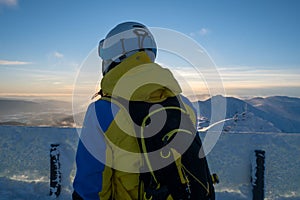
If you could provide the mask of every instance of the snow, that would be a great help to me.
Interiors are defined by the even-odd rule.
[[[237,121],[230,121],[225,124],[224,128],[229,131],[233,126],[234,128],[233,132],[269,132],[273,133],[275,132],[296,133],[300,133],[300,98],[295,98],[282,96],[278,96],[265,98],[254,98],[247,100],[242,100],[237,98],[231,97],[225,97],[218,95],[204,101],[199,101],[194,104],[200,110],[199,115],[210,119],[211,115],[211,103],[213,98],[217,101],[221,99],[226,102],[226,118],[231,118],[236,115],[245,114],[239,117],[239,123],[234,123]]]
[[[262,149],[266,151],[265,170],[265,200],[291,200],[300,199],[300,134],[272,133],[223,133],[214,148],[208,155],[208,160],[212,173],[217,173],[221,182],[215,186],[217,199],[228,200],[241,200],[252,199],[250,178],[251,174],[251,160],[255,149]],[[78,139],[76,129],[72,128],[36,127],[0,126],[0,200],[35,199],[53,199],[49,196],[50,190],[50,145],[59,143],[60,158],[62,177],[62,192],[58,199],[71,199],[72,187],[72,183],[75,173],[75,155]]]
[[[30,127],[0,126],[0,137],[1,135],[0,145],[0,200],[13,199],[51,199],[49,195],[50,193],[50,145],[54,143],[60,143],[60,157],[62,173],[62,185],[63,189],[60,199],[70,199],[70,195],[72,191],[71,180],[72,182],[75,172],[74,157],[78,139],[76,129],[68,128],[38,127],[40,128]]]
[[[269,133],[243,134],[223,134],[218,141],[217,144],[208,157],[211,170],[219,175],[220,179],[220,184],[216,186],[216,189],[223,192],[217,194],[223,198],[224,192],[239,195],[230,199],[251,199],[251,186],[250,182],[251,170],[251,159],[253,159],[254,149],[261,149],[266,151],[265,188],[265,195],[266,199],[300,199],[300,190],[299,185],[300,181],[300,134]]]

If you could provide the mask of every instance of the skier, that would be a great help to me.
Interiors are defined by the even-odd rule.
[[[153,103],[162,101],[168,98],[180,95],[181,89],[179,85],[169,70],[162,67],[154,62],[156,57],[157,49],[155,41],[152,34],[146,26],[140,23],[134,22],[124,22],[113,28],[99,44],[98,51],[99,55],[102,59],[102,69],[103,77],[101,81],[101,89],[98,94],[103,97],[90,104],[86,113],[81,133],[76,156],[76,160],[77,170],[73,185],[74,191],[72,196],[74,200],[86,199],[117,200],[133,200],[142,198],[139,192],[141,188],[139,171],[143,162],[138,140],[135,136],[134,122],[132,122],[128,116],[128,111],[122,108],[127,106],[122,104],[114,99],[124,99],[128,101],[147,102]],[[182,96],[182,100],[187,110],[189,116],[196,126],[196,115],[189,100]],[[213,193],[213,189],[209,191]]]

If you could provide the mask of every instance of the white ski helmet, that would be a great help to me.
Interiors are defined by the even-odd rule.
[[[157,48],[155,41],[153,36],[146,26],[140,23],[134,22],[126,22],[119,24],[110,31],[104,39],[99,42],[98,51],[99,56],[102,58],[102,70],[103,76],[110,70],[117,65],[124,59],[130,56],[139,51],[145,51],[153,62],[154,62],[156,56]]]

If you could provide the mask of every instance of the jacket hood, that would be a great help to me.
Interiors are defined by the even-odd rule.
[[[101,81],[101,86],[103,94],[108,96],[119,97],[123,98],[127,100],[138,101],[154,102],[161,101],[169,97],[175,96],[181,93],[181,89],[178,83],[169,69],[163,68],[157,64],[152,62],[148,56],[145,52],[137,52],[137,53],[127,58],[118,65],[112,69],[105,75]]]

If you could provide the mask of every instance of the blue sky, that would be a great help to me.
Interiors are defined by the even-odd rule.
[[[300,75],[300,27],[299,23],[300,15],[300,2],[296,0],[259,0],[249,1],[245,0],[177,1],[87,1],[55,0],[51,1],[29,0],[0,0],[0,96],[60,96],[69,97],[72,93],[73,83],[80,65],[91,51],[113,26],[121,22],[131,20],[141,22],[151,27],[159,27],[172,29],[183,33],[192,38],[205,48],[218,67],[227,94],[237,96],[262,96],[279,95],[300,96]]]

